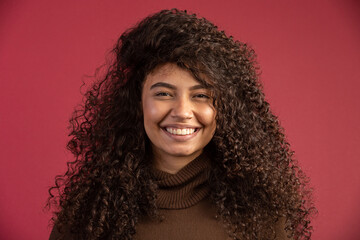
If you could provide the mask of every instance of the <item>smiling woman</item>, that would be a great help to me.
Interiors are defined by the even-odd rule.
[[[212,138],[216,128],[215,111],[212,101],[211,92],[202,85],[192,76],[190,72],[180,68],[175,64],[168,63],[160,66],[147,76],[144,85],[142,93],[142,102],[144,117],[144,125],[146,133],[150,140],[152,148],[152,159],[156,167],[161,170],[171,173],[175,173],[201,154],[205,146],[209,143]]]
[[[207,20],[175,9],[162,11],[146,18],[135,27],[123,33],[113,51],[114,59],[105,76],[86,93],[86,100],[82,109],[77,109],[70,123],[72,131],[68,147],[75,156],[75,161],[68,164],[68,171],[62,176],[57,176],[55,186],[50,189],[49,204],[59,207],[55,212],[53,229],[50,239],[180,239],[309,239],[312,231],[310,219],[313,208],[305,176],[298,167],[276,117],[271,112],[259,82],[254,52],[246,44],[233,40]]]

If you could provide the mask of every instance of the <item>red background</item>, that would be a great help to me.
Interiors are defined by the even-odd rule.
[[[198,13],[212,21],[238,40],[247,42],[255,48],[262,71],[262,79],[267,97],[285,129],[289,140],[301,165],[312,180],[311,185],[315,188],[314,197],[319,213],[314,222],[315,232],[312,239],[360,239],[360,181],[359,174],[360,136],[359,84],[360,74],[360,4],[356,1],[289,1],[285,0],[263,1],[165,1],[38,1],[2,0],[0,4],[0,142],[1,149],[0,180],[0,239],[47,239],[50,230],[47,224],[51,214],[42,211],[48,195],[46,190],[53,184],[54,176],[65,171],[66,162],[72,158],[65,150],[68,120],[75,105],[81,101],[80,88],[82,81],[91,82],[85,75],[93,75],[95,69],[105,62],[106,55],[122,32],[147,15],[161,9],[176,7]]]

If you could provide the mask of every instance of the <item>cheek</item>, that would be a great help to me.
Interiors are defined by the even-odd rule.
[[[144,123],[147,124],[155,124],[159,122],[161,120],[164,113],[163,112],[162,107],[157,104],[154,101],[146,100],[144,102],[143,100],[143,105]]]
[[[216,127],[216,123],[215,116],[216,118],[216,113],[215,109],[211,106],[204,106],[199,109],[199,113],[200,113],[198,118],[201,123],[208,127],[214,128]]]

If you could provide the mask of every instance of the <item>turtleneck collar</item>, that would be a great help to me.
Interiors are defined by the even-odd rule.
[[[190,207],[196,204],[209,194],[210,188],[208,182],[209,175],[211,167],[210,159],[203,153],[175,174],[172,174],[153,168],[153,175],[158,186],[157,206],[161,209],[181,209]]]

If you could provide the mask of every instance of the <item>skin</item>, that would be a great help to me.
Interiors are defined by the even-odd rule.
[[[147,76],[144,83],[142,94],[142,103],[144,118],[144,125],[146,133],[151,142],[153,157],[153,163],[156,168],[169,173],[174,174],[201,154],[205,146],[209,143],[213,136],[216,128],[216,122],[215,120],[216,112],[213,106],[213,99],[211,95],[211,91],[202,86],[190,73],[174,64],[168,63],[158,67]],[[169,133],[166,129],[173,131],[179,129],[189,129],[189,133],[185,135],[178,135],[173,133]],[[196,130],[191,135],[191,129]]]

